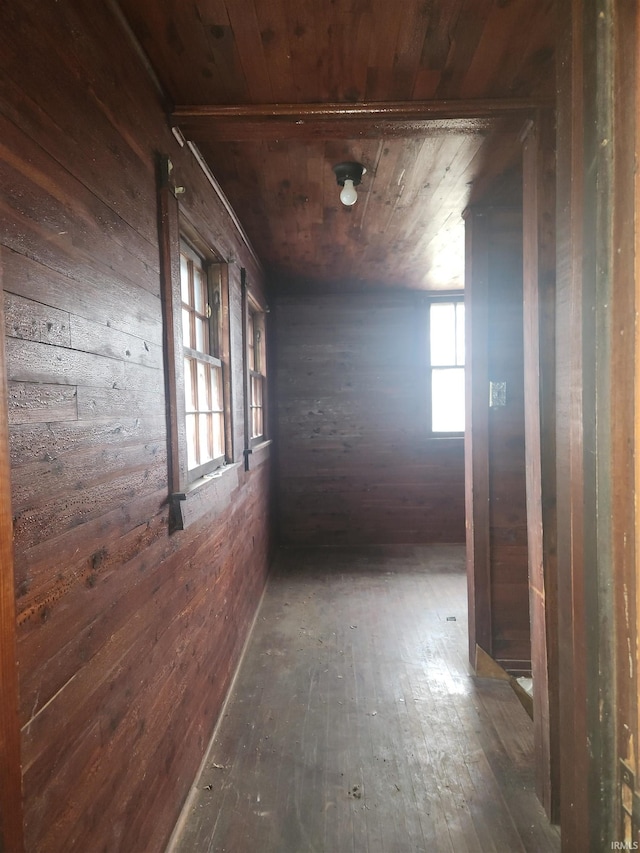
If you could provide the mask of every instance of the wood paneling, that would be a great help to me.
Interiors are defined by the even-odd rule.
[[[390,101],[524,96],[553,93],[553,2],[522,0],[502,5],[485,0],[459,0],[424,4],[414,0],[403,3],[401,14],[383,0],[339,0],[333,4],[293,3],[289,0],[190,0],[179,5],[136,0],[121,0],[120,5],[175,104],[249,104]]]
[[[487,247],[489,240],[489,224],[483,210],[476,210],[466,223],[465,268],[466,283],[465,296],[465,485],[466,552],[468,582],[468,612],[469,660],[475,665],[477,646],[490,655],[492,651],[491,567],[488,532],[489,528],[489,413],[487,404],[488,372],[488,346],[489,278],[488,251],[479,251],[478,247]]]
[[[425,356],[420,326],[427,321],[427,307],[408,294],[386,294],[357,296],[281,297],[276,300],[276,352],[277,436],[279,444],[278,494],[280,538],[285,543],[329,545],[404,542],[461,542],[464,537],[463,439],[429,438],[426,420]]]
[[[169,498],[156,166],[157,151],[171,155],[189,221],[204,223],[204,239],[225,258],[233,257],[250,271],[255,289],[262,289],[262,271],[231,216],[188,148],[181,149],[168,128],[160,99],[107,3],[89,11],[82,2],[24,3],[12,9],[3,35],[0,169],[6,189],[0,211],[10,431],[20,716],[26,846],[28,851],[162,851],[210,737],[265,582],[271,543],[269,522],[270,466],[268,455],[248,473],[232,469],[224,496],[214,489],[190,531],[168,535]],[[242,355],[237,348],[239,325],[235,309],[232,314],[234,408],[242,411]],[[15,781],[2,787],[2,809],[11,808],[19,824]],[[230,267],[230,301],[235,306],[240,300],[239,267]],[[3,683],[3,714],[10,710],[10,686]],[[25,55],[34,57],[28,69],[19,69]],[[242,417],[233,420],[241,434]]]
[[[582,557],[584,480],[582,470],[581,399],[582,377],[582,307],[577,284],[581,278],[582,230],[572,226],[571,209],[582,210],[584,203],[580,181],[573,181],[572,176],[582,173],[581,147],[573,142],[573,126],[584,122],[581,92],[584,84],[579,59],[580,44],[578,39],[580,16],[572,22],[572,5],[560,7],[559,27],[562,34],[558,63],[559,96],[557,118],[558,157],[557,186],[557,227],[558,251],[556,316],[557,328],[570,330],[570,334],[559,335],[557,343],[557,383],[556,406],[557,436],[558,612],[560,699],[561,727],[573,736],[563,737],[561,745],[561,824],[566,837],[571,838],[578,849],[588,849],[588,807],[586,797],[587,755],[578,745],[586,743],[585,694],[584,591],[581,567]]]
[[[273,289],[280,292],[380,289],[450,289],[463,287],[464,229],[461,213],[473,197],[478,184],[513,167],[521,153],[516,133],[436,131],[409,139],[382,138],[315,139],[308,141],[257,138],[247,142],[214,142],[201,133],[196,139],[236,210],[240,211],[248,233],[269,271]],[[351,208],[342,206],[332,165],[347,160],[361,161],[368,169],[358,190],[358,202]]]
[[[530,670],[530,643],[528,589],[526,492],[525,485],[522,284],[522,214],[517,210],[472,208],[467,215],[467,274],[466,289],[468,324],[467,355],[468,409],[466,463],[467,540],[470,588],[470,652],[473,661],[477,644],[509,671]],[[506,405],[489,408],[489,386],[491,382],[506,382]]]
[[[614,244],[625,249],[612,257],[616,305],[613,328],[616,341],[611,365],[614,412],[623,404],[623,426],[615,431],[612,459],[617,478],[624,471],[623,488],[615,492],[612,513],[614,532],[614,564],[620,566],[624,581],[618,584],[615,603],[617,618],[617,663],[616,682],[617,696],[616,757],[625,761],[633,770],[636,796],[633,801],[635,806],[640,788],[640,763],[637,752],[640,735],[639,667],[640,663],[640,515],[637,497],[640,490],[640,339],[634,321],[640,302],[640,254],[639,250],[640,182],[636,165],[640,152],[640,128],[637,117],[640,100],[640,67],[636,48],[640,30],[640,19],[637,8],[620,6],[613,35],[615,47],[615,98],[612,105],[612,118],[616,132],[616,162],[615,203],[613,208]],[[640,842],[639,818],[636,804],[631,822],[618,805],[616,818],[620,836]],[[627,381],[617,382],[619,370],[634,383],[633,402],[628,398]],[[627,662],[632,656],[635,648],[635,668],[629,670],[635,677],[627,679]],[[632,277],[635,283],[632,297],[628,284]],[[633,432],[633,450],[626,438]],[[632,136],[630,115],[634,116]],[[618,772],[622,778],[622,767],[619,762]],[[633,481],[628,480],[633,467]],[[629,352],[633,341],[634,353]]]
[[[340,0],[332,4],[295,3],[285,0],[222,0],[176,4],[122,1],[122,8],[175,107],[171,120],[200,147],[268,268],[275,288],[309,291],[339,285],[341,291],[373,286],[424,289],[462,288],[463,229],[460,216],[482,182],[510,169],[519,151],[518,135],[524,115],[553,94],[554,36],[553,1],[521,0],[499,4],[485,0],[423,3],[407,0],[398,15],[382,0]],[[359,160],[367,169],[357,205],[351,210],[341,206],[332,166],[343,160]]]
[[[0,697],[0,849],[20,853],[24,850],[22,811],[22,790],[20,744],[19,691],[16,652],[16,617],[14,569],[12,539],[13,535],[11,497],[11,462],[9,444],[9,432],[7,380],[4,327],[4,308],[0,304],[0,392],[2,403],[0,416]],[[0,265],[0,282],[2,277]]]
[[[606,846],[636,846],[640,838],[638,799],[637,549],[638,463],[638,271],[637,80],[638,11],[635,5],[615,1],[604,12],[578,0],[561,8],[562,53],[558,86],[558,327],[568,331],[558,338],[558,556],[560,703],[562,731],[561,758],[563,850],[602,849]]]

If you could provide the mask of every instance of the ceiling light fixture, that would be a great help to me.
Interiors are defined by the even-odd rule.
[[[333,170],[336,175],[338,185],[342,187],[340,194],[340,200],[346,206],[352,206],[357,201],[357,193],[355,187],[361,183],[362,175],[366,173],[366,169],[362,164],[355,162],[344,162],[334,166]]]

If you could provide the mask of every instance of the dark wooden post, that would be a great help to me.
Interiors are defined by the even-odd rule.
[[[490,536],[489,531],[489,414],[486,400],[489,384],[488,363],[489,247],[487,220],[484,210],[466,210],[465,313],[466,385],[465,466],[466,547],[467,557],[468,591],[469,656],[472,667],[476,667],[476,646],[480,646],[487,654],[492,655]]]
[[[558,218],[557,315],[557,501],[558,629],[561,742],[561,819],[563,850],[603,850],[620,840],[616,826],[620,788],[616,781],[615,742],[616,693],[629,678],[629,669],[616,675],[615,658],[627,654],[622,647],[615,650],[615,625],[624,613],[615,613],[615,594],[622,579],[622,560],[617,566],[614,557],[626,539],[631,544],[633,531],[626,533],[619,525],[621,505],[633,500],[627,454],[632,453],[631,405],[617,405],[615,386],[619,381],[623,399],[633,395],[621,333],[612,325],[633,286],[627,280],[618,291],[614,281],[618,251],[633,251],[614,242],[613,213],[621,198],[621,185],[634,182],[633,168],[620,172],[613,141],[630,130],[629,117],[635,115],[633,104],[614,134],[614,107],[617,97],[613,58],[616,52],[615,25],[619,15],[631,17],[628,35],[633,38],[635,12],[629,3],[574,0],[558,5],[557,214]],[[617,351],[621,356],[615,377]]]
[[[467,254],[465,280],[465,297],[467,324],[466,376],[467,388],[467,418],[465,440],[467,559],[469,590],[469,633],[471,663],[478,670],[478,647],[512,674],[531,671],[526,519],[524,393],[522,306],[522,211],[520,206],[471,208],[466,214]]]
[[[523,292],[527,521],[532,659],[532,672],[534,683],[534,720],[537,792],[550,819],[556,823],[559,819],[559,757],[557,611],[555,432],[555,116],[541,112],[525,136],[523,150]]]

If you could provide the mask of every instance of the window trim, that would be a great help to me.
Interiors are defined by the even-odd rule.
[[[249,431],[249,439],[252,447],[265,441],[267,436],[266,421],[266,367],[264,321],[264,312],[255,309],[249,300],[247,320],[248,324],[247,333],[247,347],[253,350],[253,367],[248,363],[249,383],[248,387]],[[259,434],[253,436],[253,415],[255,410],[259,410],[262,430]],[[255,404],[253,391],[254,385],[254,379],[260,388],[260,405]],[[250,347],[251,337],[254,345]],[[249,334],[253,329],[253,335]]]
[[[466,367],[466,352],[465,356],[465,365],[439,365],[433,368],[431,360],[430,320],[432,304],[460,303],[464,305],[465,301],[464,291],[447,291],[436,294],[429,294],[426,299],[426,320],[424,324],[424,359],[426,363],[426,430],[429,437],[433,439],[439,439],[464,438],[466,430],[456,431],[434,431],[432,427],[433,417],[433,408],[432,379],[434,370],[445,369],[451,367]]]
[[[270,442],[269,436],[268,397],[268,361],[266,343],[266,315],[268,311],[267,307],[261,304],[251,291],[247,281],[246,270],[242,267],[241,272],[243,349],[244,367],[244,393],[245,469],[249,470],[249,459],[255,449]],[[262,392],[262,435],[252,436],[252,410],[251,379],[260,377]],[[249,356],[249,331],[251,315],[258,316],[262,339],[259,350],[260,356],[259,371],[251,370]]]
[[[233,441],[233,410],[231,404],[231,357],[228,264],[207,243],[201,234],[206,232],[206,227],[199,229],[178,201],[172,177],[172,164],[168,157],[159,157],[159,225],[162,299],[164,320],[165,390],[167,417],[168,464],[168,483],[171,507],[171,530],[183,529],[197,517],[183,502],[188,501],[207,484],[215,489],[220,474],[235,469]],[[224,433],[225,453],[222,464],[197,478],[191,477],[187,465],[187,452],[183,332],[182,327],[182,304],[180,270],[180,246],[182,238],[204,257],[220,267],[220,309],[221,313],[220,354],[223,370]]]
[[[184,254],[201,263],[206,282],[209,313],[205,317],[208,321],[209,352],[194,349],[184,344],[184,335],[182,348],[183,362],[188,359],[210,365],[220,370],[220,381],[222,393],[222,454],[212,458],[193,468],[189,468],[187,458],[187,485],[216,470],[229,461],[229,455],[227,447],[227,422],[229,417],[230,407],[225,396],[225,373],[228,373],[228,362],[224,359],[226,338],[225,327],[228,323],[228,318],[224,309],[223,286],[223,269],[227,266],[210,252],[204,252],[201,247],[195,248],[184,232],[189,229],[182,227],[180,239],[180,256]],[[215,311],[209,307],[215,304],[214,290],[219,287],[219,306]],[[214,268],[217,274],[218,281],[213,283],[213,272]],[[181,292],[181,310],[185,308]],[[187,414],[185,405],[185,426]]]

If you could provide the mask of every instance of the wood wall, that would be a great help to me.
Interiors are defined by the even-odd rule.
[[[614,83],[612,101],[608,104],[616,141],[614,154],[615,169],[611,263],[612,290],[615,304],[612,322],[612,356],[609,372],[612,393],[611,408],[613,413],[612,468],[615,477],[611,512],[613,519],[613,547],[612,562],[617,580],[615,592],[615,651],[616,671],[615,714],[615,791],[620,790],[620,799],[612,810],[616,837],[640,844],[640,677],[640,502],[638,498],[640,490],[640,340],[637,319],[640,308],[640,177],[637,166],[640,156],[640,63],[638,55],[638,40],[640,36],[640,10],[637,4],[616,3],[615,28],[608,33],[615,47],[608,54],[613,65],[610,70]]]
[[[472,208],[467,214],[466,312],[467,322],[467,427],[466,455],[467,556],[470,585],[469,619],[470,657],[475,662],[476,644],[510,671],[527,671],[531,667],[525,464],[523,336],[522,216],[520,210],[485,208]],[[501,407],[489,407],[489,382],[506,383],[506,404]]]
[[[26,849],[30,851],[162,851],[206,747],[264,586],[270,549],[268,453],[246,473],[242,465],[242,339],[240,325],[240,266],[246,266],[252,287],[261,287],[260,270],[190,152],[180,148],[168,129],[161,101],[109,4],[23,2],[7,7],[1,33],[0,174],[3,190],[0,239],[6,322],[20,710]],[[215,250],[238,261],[230,267],[232,347],[237,466],[224,474],[226,486],[191,529],[169,535],[166,426],[156,164],[159,153],[171,155],[186,191],[180,200]]]
[[[561,751],[561,816],[563,851],[611,849],[615,841],[631,850],[640,845],[640,783],[638,697],[638,532],[640,358],[637,323],[640,300],[638,249],[638,206],[640,201],[638,177],[638,6],[617,0],[605,4],[574,0],[559,5],[558,144],[558,255],[557,326],[558,330],[557,415],[558,582]]]
[[[413,294],[379,293],[281,297],[277,298],[275,355],[278,408],[277,414],[279,535],[282,543],[326,546],[386,543],[464,542],[464,467],[462,438],[430,438],[427,432],[424,331],[427,315],[426,305]]]

